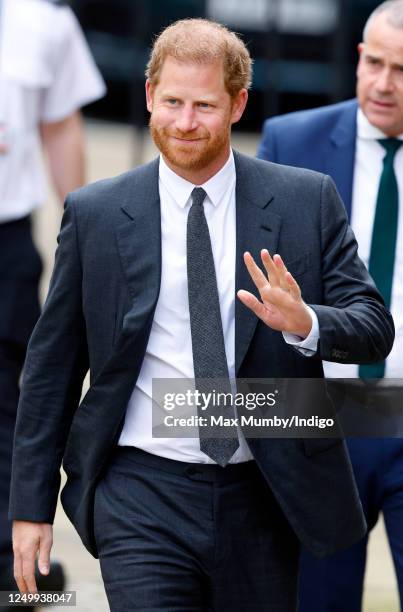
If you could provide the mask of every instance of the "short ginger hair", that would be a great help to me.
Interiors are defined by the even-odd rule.
[[[221,61],[223,65],[225,86],[228,93],[233,98],[243,89],[249,89],[252,81],[252,60],[246,46],[239,36],[221,24],[205,19],[182,19],[165,28],[155,39],[146,70],[146,76],[152,86],[157,85],[164,61],[169,56],[178,61],[203,65]]]

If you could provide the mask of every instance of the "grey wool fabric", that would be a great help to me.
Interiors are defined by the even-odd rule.
[[[222,325],[216,276],[210,237],[204,210],[205,191],[201,188],[195,188],[192,192],[192,205],[189,212],[187,224],[187,266],[189,307],[196,390],[206,393],[217,391],[227,394],[231,392]],[[224,411],[212,406],[203,414],[198,406],[199,416],[207,419],[207,425],[199,428],[201,450],[220,465],[225,466],[238,448],[239,443],[235,426],[225,426],[224,437],[219,436],[220,430],[211,424],[210,417],[219,413],[228,418],[234,417],[234,410],[232,405],[224,407]],[[216,379],[210,383],[208,379]]]

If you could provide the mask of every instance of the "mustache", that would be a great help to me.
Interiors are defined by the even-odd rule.
[[[154,125],[152,120],[150,117],[149,126],[153,132],[155,131],[166,137],[171,137],[189,141],[204,139],[207,139],[211,136],[207,130],[197,131],[199,132],[190,131],[172,130],[165,128],[167,127],[159,128]]]
[[[176,131],[172,132],[170,131],[164,130],[164,134],[171,137],[178,138],[183,140],[190,141],[208,138],[208,134],[205,133],[201,134],[196,134],[192,132],[190,135],[189,132],[180,132]]]

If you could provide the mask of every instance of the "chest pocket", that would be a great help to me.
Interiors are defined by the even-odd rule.
[[[284,262],[288,270],[295,278],[303,274],[310,269],[311,265],[311,261],[312,257],[310,252],[303,254],[297,258],[294,258],[290,261],[286,261]]]

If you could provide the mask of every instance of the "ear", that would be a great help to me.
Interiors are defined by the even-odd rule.
[[[242,89],[236,96],[232,101],[231,124],[238,122],[241,118],[245,109],[247,103],[248,97],[248,92],[246,89]]]
[[[153,96],[154,90],[153,92],[153,87],[150,82],[147,78],[145,85],[146,98],[146,102],[147,110],[151,113],[152,113],[153,105]]]
[[[365,47],[365,43],[364,42],[360,42],[357,47],[359,57],[358,60],[356,71],[356,75],[358,78],[358,72],[360,68],[362,62],[363,52]]]

